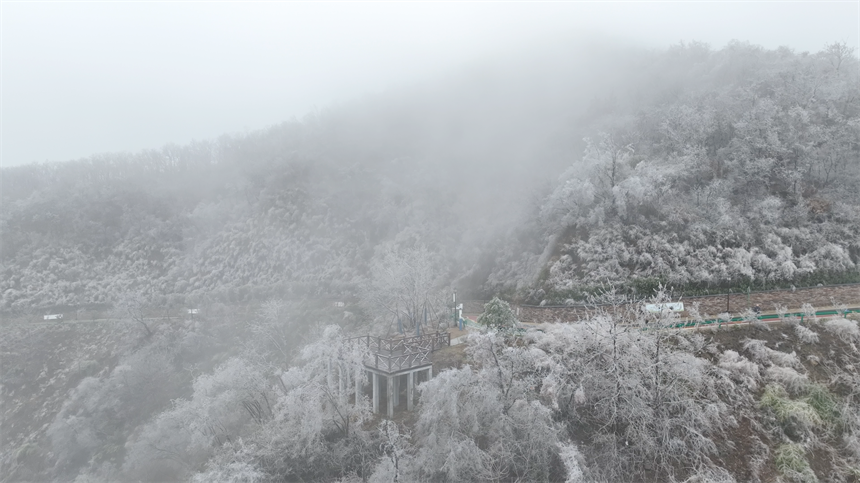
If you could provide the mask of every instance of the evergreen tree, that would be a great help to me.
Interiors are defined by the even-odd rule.
[[[519,323],[513,311],[508,303],[495,296],[490,302],[484,305],[484,312],[478,317],[477,321],[479,324],[488,328],[500,331],[509,331],[518,327]]]

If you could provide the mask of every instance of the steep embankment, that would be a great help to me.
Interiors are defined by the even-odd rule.
[[[780,478],[797,481],[857,481],[860,476],[859,421],[856,412],[860,398],[860,386],[856,330],[834,320],[830,322],[814,322],[800,326],[793,324],[772,325],[768,328],[740,327],[703,332],[704,344],[701,354],[719,368],[728,370],[739,384],[747,384],[746,402],[736,403],[736,424],[719,443],[720,449],[719,459],[737,481],[776,481]]]

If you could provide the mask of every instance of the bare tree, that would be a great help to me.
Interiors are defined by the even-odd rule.
[[[117,318],[135,323],[144,329],[147,337],[153,336],[153,331],[145,316],[145,310],[148,306],[148,301],[140,292],[128,291],[120,295],[114,304],[113,315]]]
[[[649,473],[674,478],[675,468],[703,468],[711,465],[711,458],[717,451],[713,438],[732,422],[728,409],[715,390],[717,383],[709,362],[680,349],[671,340],[678,335],[667,329],[674,324],[674,317],[667,313],[647,316],[633,304],[621,304],[622,297],[614,296],[614,303],[600,307],[597,315],[582,323],[574,325],[560,324],[536,335],[535,346],[546,352],[552,362],[542,390],[549,397],[572,436],[587,432],[591,444],[582,449],[602,478],[614,481],[637,480]]]
[[[430,252],[424,247],[401,249],[388,247],[371,264],[371,281],[361,290],[361,299],[363,307],[377,325],[395,322],[400,330],[418,330],[426,322],[436,322],[445,309],[443,293],[439,289],[439,280],[437,264]]]
[[[249,343],[249,356],[254,356],[280,367],[286,365],[291,359],[296,348],[302,339],[303,334],[292,319],[289,306],[285,301],[275,298],[263,303],[257,313],[257,318],[248,322],[248,329],[254,336]]]
[[[829,44],[824,48],[823,53],[827,60],[837,73],[838,73],[844,61],[853,55],[855,49],[849,46],[844,42],[836,42]]]

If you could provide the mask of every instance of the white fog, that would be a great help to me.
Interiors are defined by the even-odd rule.
[[[860,481],[860,7],[857,2],[561,2],[557,3],[315,2],[3,2],[0,6],[0,115],[0,482],[585,482],[788,483]]]

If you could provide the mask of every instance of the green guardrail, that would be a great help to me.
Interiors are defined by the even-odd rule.
[[[458,326],[463,328],[464,329],[468,327],[470,327],[479,328],[481,326],[474,321],[470,319],[465,317],[461,317],[459,320]]]
[[[720,319],[708,319],[698,323],[699,327],[700,326],[706,326],[728,324],[746,320],[741,316],[733,317],[727,321]],[[463,317],[460,320],[464,329],[468,327],[481,328],[482,326],[470,319]],[[671,328],[683,328],[696,327],[697,322],[693,321],[686,321],[668,326]],[[839,310],[824,310],[815,312],[815,316],[825,316],[838,315],[843,312]],[[781,318],[779,314],[766,314],[755,317],[759,320],[766,321],[770,321]],[[800,323],[803,323],[806,314],[801,312],[784,313],[785,317],[800,317]],[[860,313],[860,308],[850,308],[845,310],[844,314],[855,313]],[[525,332],[525,328],[520,328],[516,332]]]
[[[715,324],[720,325],[724,323],[729,324],[735,322],[745,321],[744,317],[734,317],[726,321],[719,319],[708,319],[697,324],[702,326]],[[815,312],[815,316],[825,316],[838,315],[843,312],[839,310],[825,310]],[[694,321],[687,321],[674,324],[670,327],[679,328],[695,327],[697,323]],[[767,314],[756,316],[758,320],[768,321],[781,318],[779,314]],[[784,316],[800,317],[800,322],[803,323],[806,314],[799,312],[785,313]],[[846,310],[844,314],[853,313],[860,313],[860,308],[851,308]]]

